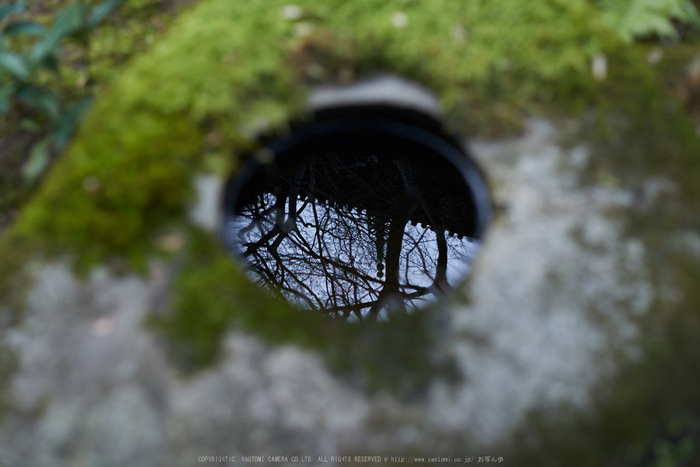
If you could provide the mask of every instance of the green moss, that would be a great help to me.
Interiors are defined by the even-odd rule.
[[[90,264],[116,254],[142,263],[152,231],[167,220],[181,216],[189,190],[187,175],[202,168],[205,152],[225,160],[251,143],[251,133],[279,125],[300,112],[308,83],[318,79],[339,79],[388,70],[425,82],[439,93],[456,126],[478,128],[488,120],[494,131],[517,123],[523,108],[567,96],[591,94],[595,87],[588,73],[589,57],[616,43],[587,1],[543,1],[535,5],[501,0],[489,2],[403,2],[370,9],[358,2],[300,2],[301,17],[289,20],[279,13],[286,2],[249,2],[209,1],[182,17],[172,33],[145,55],[136,60],[92,110],[74,144],[41,189],[36,200],[27,207],[17,227],[22,236],[35,238],[45,245],[77,253],[81,264]],[[213,132],[221,136],[218,147],[208,148],[203,137]],[[406,27],[397,27],[395,15],[399,11],[407,17]],[[85,181],[98,182],[101,188],[86,193]]]
[[[610,79],[601,87],[597,100],[596,117],[591,126],[585,127],[579,137],[591,141],[594,155],[594,169],[600,172],[606,171],[618,177],[622,185],[634,185],[654,173],[662,174],[677,182],[682,190],[695,189],[697,184],[690,183],[700,167],[696,150],[700,144],[690,119],[676,98],[667,90],[657,74],[646,62],[644,49],[615,54],[611,59]]]
[[[2,426],[4,419],[4,414],[12,408],[11,398],[10,394],[11,390],[10,382],[12,377],[18,366],[18,364],[14,353],[5,348],[4,344],[0,346],[0,426]]]
[[[700,263],[680,240],[681,235],[700,231],[700,220],[695,213],[700,212],[700,143],[689,117],[664,81],[666,67],[661,67],[661,76],[645,61],[647,51],[643,48],[610,55],[610,74],[594,101],[596,105],[573,136],[573,144],[585,144],[591,151],[588,169],[580,182],[589,186],[614,184],[614,188],[633,194],[634,204],[621,215],[625,236],[642,241],[655,294],[651,309],[637,320],[641,330],[636,343],[642,355],[636,358],[608,355],[621,370],[612,381],[605,381],[593,394],[593,408],[584,416],[577,408],[562,406],[554,417],[551,411],[534,413],[525,425],[529,433],[518,433],[516,446],[507,447],[514,453],[509,459],[517,465],[692,466],[700,464],[700,391],[693,378],[700,370],[700,348],[696,345],[700,331]],[[653,196],[647,185],[650,180],[667,180],[674,187]],[[668,294],[669,286],[678,291],[677,297]]]
[[[221,350],[221,335],[231,327],[252,330],[260,337],[273,344],[295,344],[318,352],[326,361],[331,369],[355,382],[358,386],[372,390],[391,389],[399,396],[409,397],[419,393],[435,377],[451,378],[454,374],[448,360],[432,352],[435,336],[431,328],[434,310],[393,320],[389,323],[358,323],[351,325],[340,320],[328,319],[313,311],[299,311],[287,303],[253,287],[219,244],[206,233],[191,231],[183,257],[182,271],[175,280],[174,288],[178,291],[170,313],[153,315],[150,324],[156,331],[167,338],[173,360],[186,372],[196,370],[215,361]]]
[[[422,82],[439,94],[452,124],[458,129],[480,134],[495,135],[511,132],[520,128],[523,115],[537,107],[563,101],[570,103],[592,96],[597,89],[589,71],[591,57],[616,46],[617,42],[588,2],[541,1],[533,4],[502,0],[489,2],[399,2],[377,6],[370,11],[360,2],[338,5],[326,2],[309,6],[302,24],[315,28],[308,37],[302,37],[293,48],[293,59],[301,55],[302,60],[295,62],[296,70],[310,80],[347,79],[378,70],[392,71]],[[406,15],[407,26],[399,28],[392,23],[398,11]]]
[[[60,74],[38,69],[32,79],[45,90],[54,94],[67,108],[85,97],[105,90],[113,77],[119,74],[119,66],[132,57],[144,51],[167,27],[175,13],[175,9],[170,2],[159,0],[127,0],[97,28],[84,37],[85,43],[67,39],[61,42],[60,59]],[[0,231],[14,218],[14,212],[21,210],[22,205],[31,196],[34,182],[29,183],[23,172],[24,165],[32,165],[33,155],[48,150],[51,157],[55,155],[52,138],[49,134],[51,123],[46,116],[16,102],[0,124]],[[57,13],[68,6],[73,0],[52,0],[48,1],[31,2],[29,19],[40,23],[49,29],[53,24]],[[30,46],[35,42],[35,38],[23,37],[12,41],[12,46],[17,53],[28,52]],[[85,0],[90,5],[96,5],[101,0]],[[65,122],[71,119],[66,117]]]
[[[560,407],[557,418],[538,411],[525,425],[529,433],[522,432],[517,437],[517,447],[509,446],[515,453],[509,457],[517,465],[543,465],[650,466],[696,466],[700,459],[700,391],[694,381],[700,367],[700,352],[696,343],[700,332],[700,297],[696,285],[700,276],[700,266],[681,252],[671,255],[663,251],[663,261],[673,261],[674,278],[685,296],[681,302],[673,305],[659,301],[649,318],[645,320],[645,327],[640,344],[644,354],[642,359],[624,362],[622,370],[613,383],[604,385],[594,397],[595,407],[587,417],[571,407]]]
[[[191,175],[213,166],[236,167],[237,157],[253,145],[256,132],[280,126],[302,113],[309,86],[316,82],[343,81],[378,72],[393,72],[426,84],[439,95],[453,128],[473,134],[501,134],[518,128],[524,115],[543,108],[581,107],[593,102],[601,86],[590,75],[590,60],[597,54],[615,55],[621,45],[588,0],[495,0],[470,2],[405,0],[378,5],[340,0],[297,2],[301,14],[280,14],[288,2],[279,0],[251,1],[209,0],[178,19],[165,38],[136,60],[112,83],[88,115],[75,142],[51,173],[2,244],[10,252],[19,240],[46,252],[70,254],[84,267],[116,257],[141,267],[154,252],[153,237],[167,225],[186,225],[185,206],[189,198]],[[349,326],[294,311],[251,288],[223,251],[193,236],[175,287],[174,309],[158,325],[185,366],[196,366],[213,360],[224,330],[240,325],[273,342],[295,342],[318,350],[332,366],[358,376],[364,385],[394,383],[414,387],[434,372],[430,326],[431,312],[421,313],[391,323],[391,333],[384,324]]]
[[[87,60],[90,64],[89,71],[91,79],[100,86],[105,86],[120,76],[120,71],[124,64],[134,57],[141,55],[163,35],[179,11],[162,0],[125,0],[117,12],[109,18],[104,25],[94,31],[91,35]],[[78,67],[73,70],[73,83],[86,71]]]
[[[86,265],[111,256],[124,255],[136,265],[150,248],[151,233],[165,221],[180,215],[189,189],[188,178],[193,166],[191,158],[201,139],[196,130],[184,120],[170,117],[164,125],[165,118],[149,113],[132,112],[127,122],[112,119],[105,105],[97,105],[92,111],[92,115],[103,114],[101,119],[89,119],[82,131],[101,134],[96,138],[82,138],[71,149],[70,156],[59,161],[53,171],[57,176],[50,177],[42,187],[37,200],[27,206],[15,228],[16,235],[30,239],[50,250],[79,252],[77,258],[80,264]]]
[[[3,324],[1,329],[20,323],[25,301],[30,275],[27,264],[34,260],[38,260],[41,255],[40,249],[28,241],[20,237],[14,232],[5,235],[0,243],[0,289],[0,315]]]
[[[252,132],[280,125],[300,112],[308,84],[321,74],[325,79],[383,71],[397,72],[427,83],[440,94],[450,116],[464,116],[462,127],[478,113],[485,119],[503,114],[505,121],[516,120],[503,109],[513,109],[516,114],[527,105],[593,89],[587,66],[591,56],[614,42],[587,1],[547,1],[525,6],[517,2],[502,0],[491,2],[403,2],[371,9],[358,2],[300,2],[302,17],[291,21],[279,14],[286,2],[209,1],[182,17],[170,35],[145,55],[137,59],[90,112],[77,139],[16,225],[22,236],[38,238],[41,243],[77,253],[82,263],[93,263],[115,254],[137,259],[149,249],[143,243],[162,222],[181,216],[189,190],[187,175],[203,167],[204,153],[228,159],[250,145]],[[213,132],[221,136],[218,147],[208,148],[204,136]],[[407,26],[398,28],[391,20],[398,10],[407,16]],[[99,183],[100,188],[92,191],[84,189],[86,180]],[[301,23],[310,32],[299,37]],[[471,103],[473,108],[465,114],[464,106]]]

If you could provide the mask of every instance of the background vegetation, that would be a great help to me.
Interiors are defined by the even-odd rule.
[[[106,89],[122,64],[146,49],[165,29],[176,13],[193,1],[185,0],[2,0],[0,4],[0,232],[17,216],[19,208],[53,161],[64,149],[93,97]]]

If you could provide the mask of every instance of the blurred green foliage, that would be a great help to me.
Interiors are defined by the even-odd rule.
[[[654,35],[661,38],[672,39],[679,39],[679,34],[674,22],[683,22],[687,23],[697,30],[700,26],[700,17],[693,3],[688,0],[599,0],[605,19],[624,41],[629,43],[636,39]]]
[[[120,4],[122,0],[105,0],[91,7],[83,0],[76,0],[59,10],[51,26],[46,28],[36,22],[20,19],[27,7],[25,0],[20,0],[0,8],[0,119],[7,115],[13,105],[24,106],[23,118],[38,127],[45,126],[49,129],[48,135],[33,146],[31,154],[25,166],[24,174],[27,181],[33,183],[44,172],[50,161],[51,155],[60,152],[65,146],[89,102],[89,96],[68,96],[60,90],[47,74],[61,75],[60,57],[61,46],[70,39],[85,49],[89,48],[90,35],[102,20]]]
[[[663,431],[654,442],[651,448],[649,455],[650,459],[647,463],[647,467],[669,467],[692,466],[700,451],[700,420],[691,414],[686,412],[675,416],[666,424]]]

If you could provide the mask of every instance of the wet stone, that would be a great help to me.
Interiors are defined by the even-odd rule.
[[[321,119],[303,126],[289,136],[270,143],[262,150],[275,155],[264,162],[252,157],[247,167],[229,181],[227,188],[223,237],[227,248],[247,265],[253,282],[282,296],[299,308],[317,310],[330,316],[354,320],[385,318],[433,303],[463,282],[479,249],[489,210],[485,185],[477,169],[458,145],[438,133],[416,125],[383,118],[354,117]]]

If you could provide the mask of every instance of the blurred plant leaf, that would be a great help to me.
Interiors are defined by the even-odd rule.
[[[36,109],[43,111],[48,114],[51,120],[55,121],[59,118],[61,105],[59,96],[48,89],[37,86],[26,86],[17,91],[16,94],[17,98],[27,105]]]
[[[48,56],[54,53],[61,40],[77,32],[84,26],[84,22],[87,10],[87,6],[83,2],[72,4],[59,12],[52,27],[44,36],[42,40],[35,44],[29,54],[30,62],[35,65],[40,63]]]
[[[23,167],[23,175],[25,183],[31,185],[35,183],[47,169],[50,161],[50,148],[51,142],[49,137],[43,139],[34,145]]]
[[[672,20],[679,20],[690,24],[700,29],[700,16],[692,3],[688,0],[602,0],[601,5],[604,10],[604,17],[611,26],[625,42],[631,42],[638,38],[654,34],[664,38],[678,38],[678,33]]]
[[[7,17],[13,14],[21,13],[26,10],[26,2],[23,0],[15,4],[11,4],[0,7],[0,21],[2,21]]]
[[[98,24],[114,10],[118,6],[122,3],[123,0],[106,0],[101,3],[95,6],[91,11],[89,15],[88,22],[88,26],[92,28]]]
[[[76,128],[83,115],[92,102],[92,97],[85,97],[74,104],[59,118],[57,126],[54,129],[52,133],[56,146],[59,151],[63,149],[67,144]]]
[[[45,58],[53,53],[63,37],[62,32],[52,29],[45,34],[43,39],[34,45],[29,54],[30,63],[36,64],[41,63]]]
[[[16,90],[15,85],[8,85],[0,86],[0,115],[4,115],[8,112],[9,108],[10,101]]]
[[[22,118],[19,123],[19,129],[25,130],[34,134],[40,134],[42,131],[42,126],[36,121],[29,118]]]
[[[31,75],[30,69],[23,56],[10,52],[6,52],[0,51],[0,69],[3,69],[16,78],[23,81],[27,80]]]
[[[45,57],[38,65],[47,70],[51,71],[57,74],[60,74],[60,70],[59,63],[54,53]]]
[[[58,30],[65,36],[69,35],[82,28],[85,26],[85,20],[87,16],[88,8],[86,4],[82,2],[76,2],[59,11],[57,15],[52,29]]]
[[[32,22],[19,22],[8,25],[1,33],[8,36],[11,35],[42,35],[47,31],[44,27],[36,23]]]
[[[124,0],[102,0],[91,8],[85,0],[75,0],[58,11],[51,27],[47,29],[33,21],[5,21],[12,15],[26,11],[26,2],[22,0],[12,4],[0,6],[0,76],[0,116],[7,114],[14,99],[33,111],[24,113],[25,117],[19,126],[35,134],[43,134],[42,139],[32,147],[23,169],[24,181],[31,185],[40,179],[50,165],[52,157],[66,146],[91,102],[92,97],[85,97],[76,101],[42,83],[36,74],[39,68],[60,74],[60,66],[58,58],[63,42],[69,38],[80,42],[88,54],[89,38],[93,29],[121,4]],[[10,52],[7,48],[8,38],[21,35],[39,37],[34,42],[17,42],[23,49],[22,53]]]

